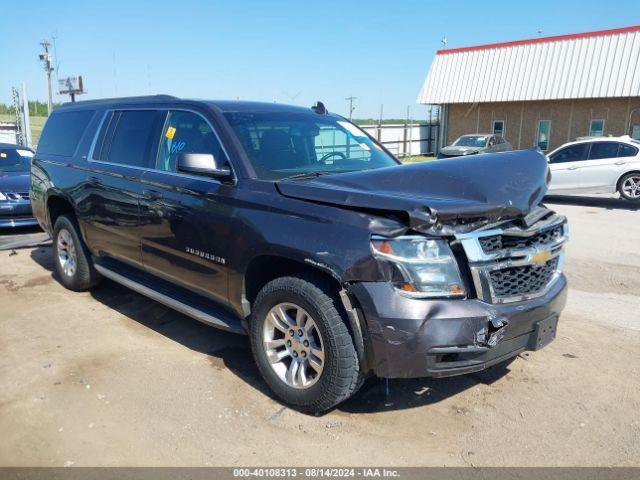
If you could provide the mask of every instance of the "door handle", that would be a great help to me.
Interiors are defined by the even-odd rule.
[[[572,166],[567,168],[569,169],[567,170],[575,170],[579,168],[576,166]]]
[[[624,165],[625,163],[625,161],[619,161],[614,163],[616,164],[614,165]]]
[[[163,197],[162,193],[156,190],[145,189],[142,193],[143,193],[144,197],[151,200],[158,200],[162,198]]]

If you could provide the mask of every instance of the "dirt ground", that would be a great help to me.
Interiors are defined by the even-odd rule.
[[[356,397],[322,417],[307,416],[285,408],[271,398],[252,363],[247,338],[214,330],[108,281],[92,293],[72,293],[53,280],[50,246],[0,252],[0,466],[234,466],[238,465],[539,466],[640,466],[640,224],[638,211],[613,198],[585,198],[554,197],[548,203],[569,218],[572,231],[565,268],[571,285],[568,305],[561,319],[558,338],[544,350],[524,354],[509,365],[467,376],[438,380],[370,381]]]

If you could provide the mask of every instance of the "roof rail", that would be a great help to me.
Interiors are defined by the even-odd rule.
[[[61,105],[61,107],[69,107],[79,105],[83,105],[107,103],[119,102],[120,103],[143,103],[157,101],[165,101],[178,99],[178,97],[165,94],[157,94],[159,95],[140,96],[124,97],[106,98],[73,102],[66,102]]]

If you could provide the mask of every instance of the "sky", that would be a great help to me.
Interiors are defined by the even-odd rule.
[[[22,0],[0,0],[2,33],[0,37],[0,102],[11,103],[11,87],[26,83],[29,99],[47,100],[46,74],[38,58],[42,38],[55,39],[57,71],[52,76],[56,90],[56,76],[82,75],[86,92],[82,99],[163,93],[192,98],[259,100],[310,106],[321,99],[330,111],[348,115],[348,96],[356,96],[354,118],[378,118],[382,104],[384,118],[406,118],[408,106],[411,118],[423,119],[428,116],[427,107],[415,102],[431,62],[444,36],[449,48],[538,37],[540,29],[545,36],[621,27],[640,24],[640,1],[543,0],[529,1],[414,1],[404,0],[333,1],[273,0],[255,1],[135,0],[83,1],[67,0],[63,2]],[[54,101],[66,101],[68,96],[54,95]]]

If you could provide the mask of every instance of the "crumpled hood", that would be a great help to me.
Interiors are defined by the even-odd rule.
[[[548,165],[545,157],[538,150],[531,150],[486,154],[480,157],[459,158],[317,177],[312,180],[283,180],[275,183],[282,194],[288,197],[351,208],[381,211],[404,212],[409,215],[409,227],[422,230],[437,223],[460,219],[476,219],[480,217],[493,220],[523,216],[540,203],[547,190]]]
[[[30,176],[30,172],[0,172],[0,192],[29,192],[31,181]]]

